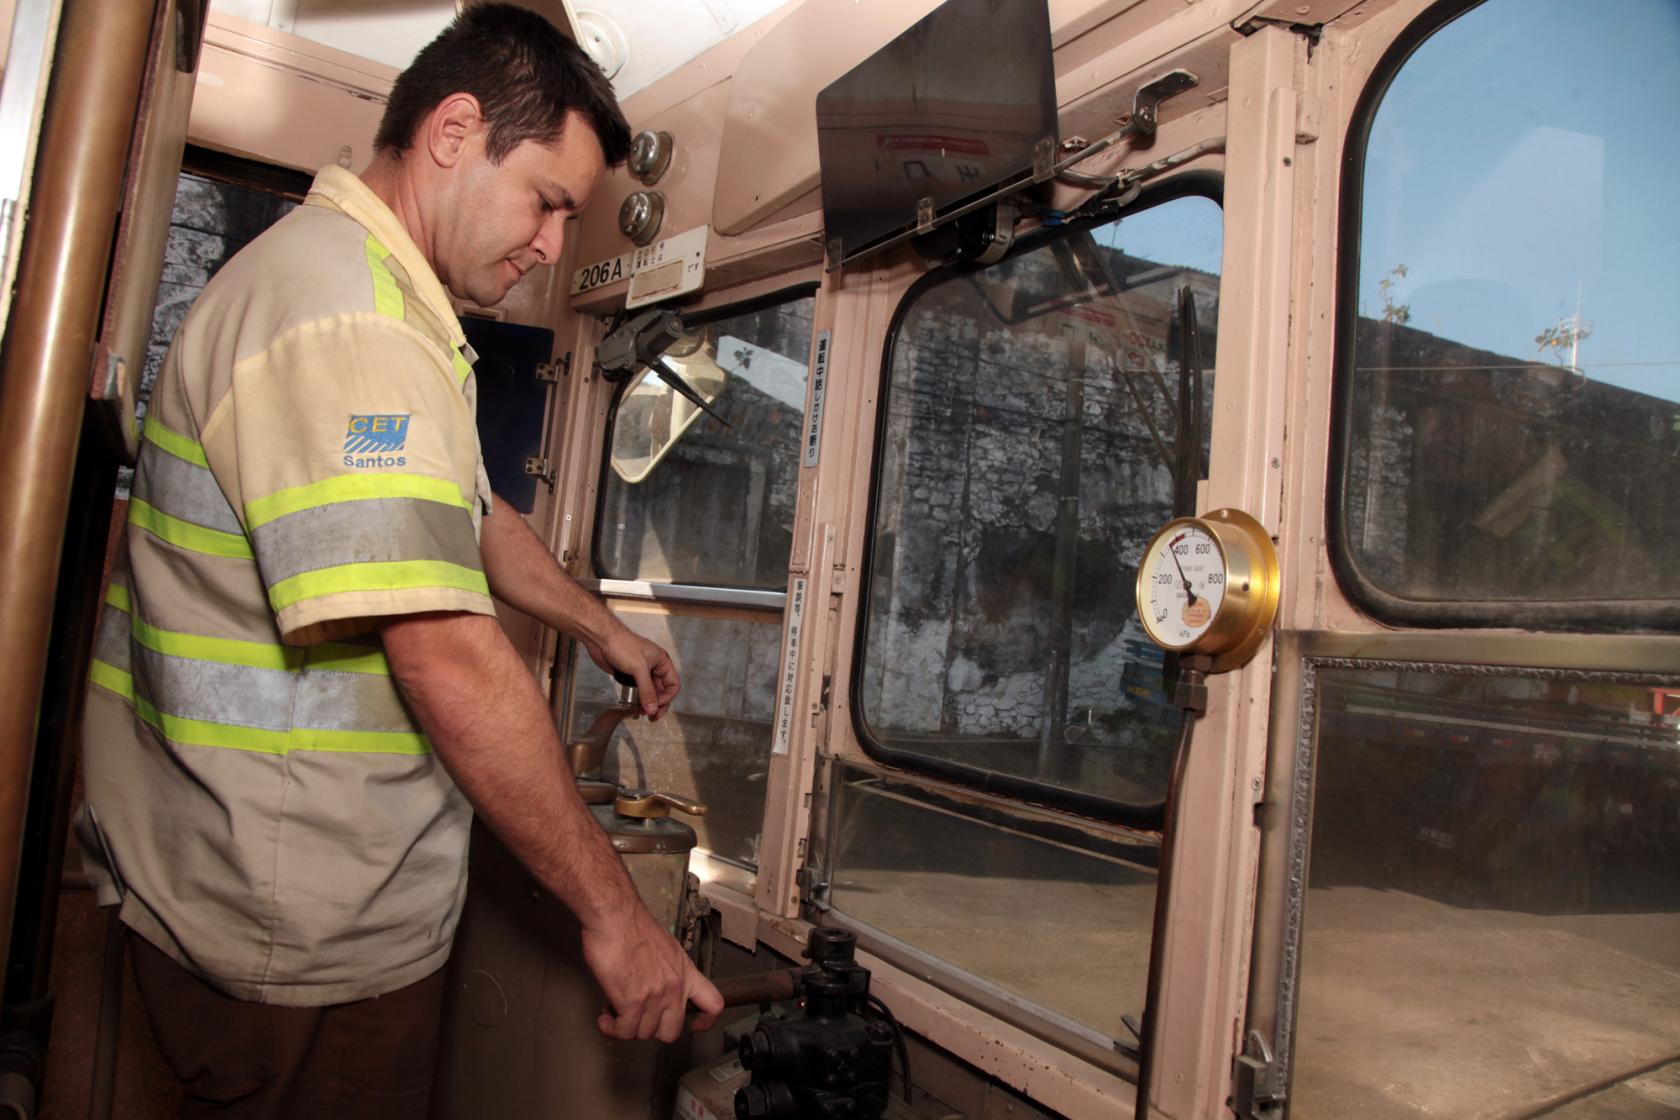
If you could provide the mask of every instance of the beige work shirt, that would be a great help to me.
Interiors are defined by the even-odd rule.
[[[325,167],[305,202],[230,260],[201,293],[172,344],[151,399],[131,502],[125,557],[111,583],[92,669],[83,743],[88,802],[80,832],[100,894],[143,937],[232,996],[274,1004],[317,1005],[374,996],[420,979],[444,963],[461,907],[470,812],[395,688],[376,630],[388,617],[436,610],[494,614],[478,548],[478,518],[489,509],[464,337],[443,288],[394,215],[354,175]]]

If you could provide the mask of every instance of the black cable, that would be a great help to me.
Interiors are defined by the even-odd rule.
[[[1175,324],[1179,349],[1179,388],[1176,460],[1173,466],[1175,516],[1188,516],[1194,513],[1196,484],[1205,474],[1201,436],[1205,419],[1203,395],[1204,389],[1197,312],[1193,290],[1188,284],[1180,288]]]
[[[871,994],[865,998],[868,1006],[879,1013],[889,1025],[893,1032],[895,1047],[898,1054],[901,1068],[903,1088],[903,1098],[907,1107],[912,1103],[912,1083],[907,1045],[905,1041],[903,1029],[890,1009],[878,996]]]
[[[1154,1071],[1160,995],[1164,977],[1164,954],[1169,896],[1172,882],[1179,802],[1186,771],[1195,720],[1200,710],[1186,707],[1169,778],[1157,871],[1157,890],[1154,905],[1145,998],[1140,1032],[1137,1088],[1134,1120],[1147,1120],[1150,1085]],[[1193,680],[1199,684],[1203,669],[1182,667],[1177,692],[1185,688],[1184,674],[1193,674]]]

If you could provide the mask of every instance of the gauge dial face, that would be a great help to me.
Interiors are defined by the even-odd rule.
[[[1184,522],[1155,538],[1144,558],[1144,602],[1140,603],[1146,630],[1157,643],[1169,649],[1185,650],[1205,634],[1219,612],[1225,596],[1226,562],[1219,544],[1206,529],[1192,522]]]

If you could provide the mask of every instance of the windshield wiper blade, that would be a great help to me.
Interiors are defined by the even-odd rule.
[[[710,416],[726,427],[733,428],[732,423],[710,406],[703,396],[688,383],[682,376],[662,358],[656,357],[649,364],[662,380],[675,391]]]

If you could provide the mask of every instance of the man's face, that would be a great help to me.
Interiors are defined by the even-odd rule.
[[[482,130],[471,142],[453,179],[439,220],[434,264],[445,287],[455,296],[488,308],[500,302],[527,272],[539,265],[551,265],[559,261],[568,219],[581,211],[605,170],[601,145],[585,119],[575,112],[570,113],[557,143],[520,142],[498,165],[487,157]]]

